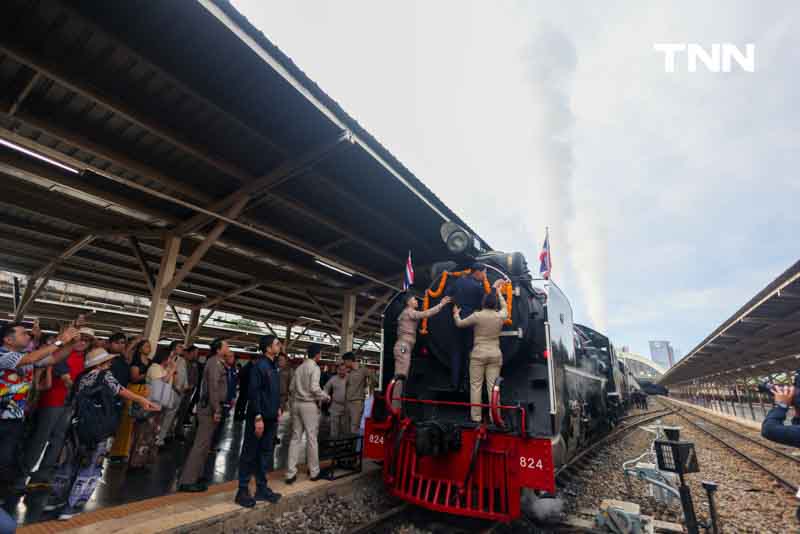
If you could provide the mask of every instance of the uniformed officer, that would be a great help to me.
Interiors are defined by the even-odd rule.
[[[198,427],[193,445],[180,478],[178,490],[186,492],[202,492],[207,490],[207,485],[198,481],[202,475],[210,448],[214,431],[222,419],[223,404],[226,400],[228,383],[224,358],[232,352],[226,341],[216,339],[211,343],[210,350],[213,355],[207,360],[203,373],[199,405],[197,411]]]
[[[280,410],[280,391],[279,376],[276,360],[281,351],[281,342],[273,335],[265,335],[260,339],[259,348],[262,355],[255,362],[251,370],[248,391],[249,400],[246,417],[243,444],[240,456],[239,473],[239,488],[234,501],[244,507],[253,507],[257,501],[265,501],[277,504],[282,495],[272,491],[267,484],[267,472],[273,469],[274,442]],[[249,484],[252,477],[255,477],[257,490],[254,497],[249,494]]]
[[[324,390],[331,398],[331,402],[329,410],[330,418],[330,437],[335,439],[349,431],[346,402],[347,373],[348,369],[344,363],[340,363],[337,369],[337,374],[331,377],[325,385]]]
[[[393,350],[395,370],[395,375],[402,375],[407,377],[409,371],[411,355],[415,344],[420,320],[436,315],[451,301],[451,297],[447,296],[443,297],[437,305],[425,311],[418,311],[419,304],[417,298],[411,293],[407,293],[405,307],[398,317],[397,322],[397,338]],[[402,394],[402,383],[396,388],[394,398],[399,398]],[[359,419],[354,424],[351,419],[351,427],[355,424],[355,428],[359,428],[360,412]],[[361,409],[363,409],[363,389],[361,395]]]
[[[367,387],[371,377],[368,369],[360,366],[352,352],[347,352],[341,357],[349,370],[346,380],[346,398],[347,416],[349,427],[350,434],[358,434],[360,430],[360,422],[363,411]]]
[[[307,445],[307,462],[311,482],[319,479],[320,470],[319,466],[318,433],[320,412],[317,402],[330,400],[329,395],[323,391],[320,385],[320,371],[318,363],[321,358],[321,346],[314,344],[310,344],[307,351],[307,358],[296,370],[290,386],[290,401],[292,413],[292,436],[290,444],[288,466],[286,476],[286,483],[291,484],[296,481],[297,465],[301,439],[305,430]]]
[[[278,362],[280,386],[280,406],[283,413],[287,410],[289,396],[289,388],[294,372],[292,368],[289,364],[288,357],[285,353],[281,353],[278,358]]]

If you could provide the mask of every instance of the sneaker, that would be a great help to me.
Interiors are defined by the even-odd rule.
[[[68,507],[65,507],[63,511],[59,514],[58,519],[59,520],[65,521],[70,519],[79,513],[79,512],[67,506]]]
[[[296,475],[293,476],[286,479],[285,478],[285,483],[288,485],[290,485],[296,482],[297,478]]]
[[[262,490],[257,490],[254,499],[257,501],[265,501],[274,504],[278,502],[282,496],[282,495],[273,491],[269,488]]]
[[[48,512],[50,512],[58,509],[64,507],[66,503],[64,502],[49,502],[43,507],[43,511]]]
[[[247,508],[251,508],[255,506],[256,500],[252,497],[244,490],[240,489],[237,493],[235,497],[235,502],[241,506]]]

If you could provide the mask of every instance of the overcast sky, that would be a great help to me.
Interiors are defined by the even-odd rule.
[[[496,249],[523,251],[534,269],[546,226],[551,228],[555,280],[572,299],[576,320],[608,332],[615,343],[649,355],[647,340],[666,339],[686,353],[772,279],[798,259],[800,141],[797,135],[800,64],[800,2],[637,2],[385,1],[235,0],[233,4]],[[697,43],[710,48],[712,43],[755,44],[756,71],[748,74],[735,65],[731,73],[687,72],[685,54],[677,57],[677,73],[664,73],[664,55],[653,50],[656,42]]]

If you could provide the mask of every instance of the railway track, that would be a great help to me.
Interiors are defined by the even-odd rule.
[[[666,408],[658,411],[627,416],[621,419],[622,423],[608,434],[587,448],[583,450],[555,471],[555,475],[557,482],[563,481],[564,479],[577,474],[586,467],[586,466],[604,447],[613,442],[620,439],[630,431],[642,425],[674,413],[678,410],[674,408]]]
[[[800,485],[800,475],[796,475],[791,479],[785,478],[785,473],[796,474],[798,470],[799,458],[790,455],[734,429],[720,424],[689,410],[678,410],[676,414],[686,421],[694,428],[699,431],[774,479],[791,493],[795,493]]]
[[[349,534],[388,534],[401,525],[410,524],[422,529],[431,531],[437,534],[492,534],[502,523],[448,515],[430,511],[404,503],[391,509],[369,522],[349,531]]]

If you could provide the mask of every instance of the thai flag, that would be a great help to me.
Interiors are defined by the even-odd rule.
[[[405,268],[405,273],[403,287],[404,291],[407,291],[414,283],[414,272],[410,250],[409,252]]]
[[[552,267],[550,251],[549,236],[549,230],[546,230],[546,235],[544,243],[541,251],[539,256],[540,262],[540,275],[545,279],[549,279],[550,277]]]

